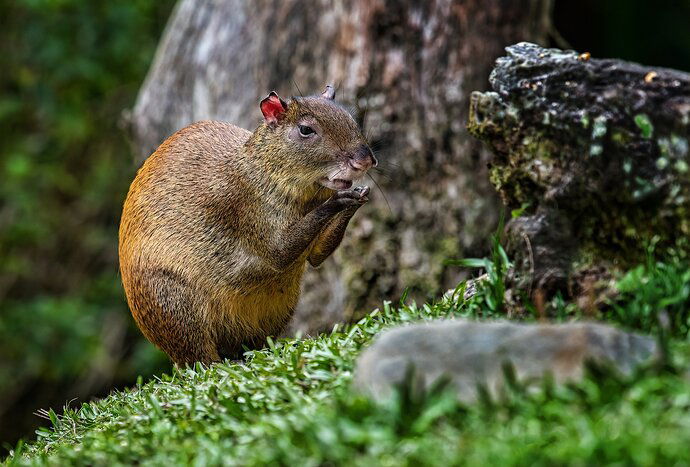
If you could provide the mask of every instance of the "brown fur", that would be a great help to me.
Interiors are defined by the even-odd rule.
[[[253,133],[226,123],[207,121],[195,123],[173,134],[146,160],[132,184],[124,205],[119,240],[120,269],[128,303],[136,322],[146,337],[162,349],[178,364],[200,361],[206,363],[241,355],[243,345],[252,348],[264,345],[267,336],[279,334],[288,322],[299,298],[301,278],[308,258],[312,265],[319,265],[339,244],[348,222],[358,207],[366,202],[366,196],[359,197],[350,190],[336,192],[318,184],[319,179],[333,172],[366,143],[359,129],[350,115],[327,98],[310,97],[291,100],[283,121],[275,128],[263,123]],[[317,144],[304,145],[289,139],[288,135],[303,118],[312,118],[324,134]]]

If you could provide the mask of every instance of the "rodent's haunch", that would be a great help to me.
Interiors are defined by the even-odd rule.
[[[245,347],[254,348],[264,345],[267,336],[280,334],[291,317],[300,293],[300,281],[307,262],[316,267],[338,247],[351,216],[368,200],[368,187],[351,188],[352,183],[377,163],[359,127],[347,111],[333,101],[334,90],[329,85],[321,96],[294,97],[285,103],[274,91],[259,104],[265,119],[253,133],[224,122],[200,121],[173,134],[145,161],[133,182],[124,205],[119,237],[120,271],[130,309],[143,334],[179,364],[239,357]]]

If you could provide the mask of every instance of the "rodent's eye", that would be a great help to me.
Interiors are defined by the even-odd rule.
[[[301,137],[307,137],[315,133],[314,129],[309,126],[303,125],[298,125],[299,132]]]

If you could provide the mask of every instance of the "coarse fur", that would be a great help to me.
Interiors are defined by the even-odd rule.
[[[336,249],[354,212],[367,201],[368,187],[350,188],[353,179],[361,177],[376,161],[353,117],[332,100],[332,91],[317,97],[292,98],[287,104],[272,93],[261,103],[265,119],[253,133],[230,124],[216,121],[199,121],[173,134],[148,158],[138,172],[125,201],[119,235],[120,270],[129,306],[142,334],[168,354],[175,363],[210,362],[241,356],[244,347],[255,348],[264,345],[267,336],[280,334],[290,319],[300,294],[300,281],[308,261],[316,267]],[[307,124],[314,134],[301,134]],[[263,104],[274,105],[267,113]]]

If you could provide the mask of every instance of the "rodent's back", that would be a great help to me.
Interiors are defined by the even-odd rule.
[[[198,262],[208,253],[208,244],[219,225],[209,224],[207,218],[213,206],[224,205],[228,210],[233,208],[225,199],[233,194],[233,182],[239,186],[234,161],[251,132],[227,123],[212,121],[202,121],[189,126],[170,136],[145,162],[138,172],[132,184],[124,205],[119,240],[121,270],[124,281],[128,269],[137,268],[144,262],[147,268],[153,265],[174,270],[184,268],[185,275],[198,267],[205,267]]]
[[[219,359],[212,323],[208,321],[217,306],[214,301],[223,296],[223,270],[228,269],[224,261],[237,256],[238,245],[231,226],[224,225],[224,219],[236,219],[231,210],[242,204],[230,200],[244,185],[237,161],[251,132],[223,122],[203,121],[189,126],[172,135],[145,161],[132,184],[124,205],[119,235],[120,270],[130,309],[144,335],[161,348],[177,363],[200,361],[210,362]],[[224,212],[215,211],[220,205]]]

